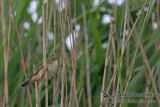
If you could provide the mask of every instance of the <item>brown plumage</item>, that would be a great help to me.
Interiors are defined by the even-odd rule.
[[[36,81],[44,81],[45,79],[44,67],[42,64],[37,70],[35,74],[33,75],[31,79],[29,79],[21,84],[21,87],[25,87]],[[57,69],[58,61],[60,58],[61,57],[49,57],[47,60],[47,71],[48,79],[52,78],[52,76],[56,73]]]

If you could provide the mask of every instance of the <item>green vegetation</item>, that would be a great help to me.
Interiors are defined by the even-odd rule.
[[[62,58],[59,65],[59,71],[54,77],[54,79],[48,81],[48,103],[49,107],[53,106],[57,107],[62,106],[68,107],[69,106],[74,107],[78,105],[81,107],[96,107],[106,105],[110,105],[108,98],[104,98],[102,91],[103,91],[112,96],[117,89],[119,93],[128,92],[135,93],[156,94],[160,92],[160,75],[159,71],[160,61],[160,19],[159,15],[160,13],[159,0],[147,0],[145,7],[145,0],[130,0],[119,5],[109,3],[108,0],[100,0],[96,6],[94,5],[94,0],[71,0],[67,2],[68,0],[56,2],[56,42],[55,44],[54,25],[54,0],[48,0],[48,9],[47,6],[47,2],[42,2],[42,0],[17,0],[13,0],[12,4],[15,16],[16,24],[13,16],[13,12],[10,8],[10,0],[1,0],[0,7],[1,12],[0,17],[0,74],[0,107],[6,102],[4,94],[7,89],[7,85],[5,88],[5,80],[8,80],[8,89],[9,97],[8,95],[9,107],[27,107],[31,106],[30,101],[31,101],[33,107],[36,105],[35,84],[29,85],[30,94],[31,98],[29,100],[27,88],[20,88],[21,83],[26,80],[24,72],[26,70],[27,77],[30,78],[34,74],[33,69],[34,63],[37,69],[43,62],[43,34],[42,13],[42,7],[44,4],[45,23],[46,46],[46,58],[54,55],[54,46],[56,43],[56,55]],[[153,100],[157,103],[122,103],[122,105],[117,102],[117,106],[128,107],[133,107],[137,106],[141,107],[148,106],[156,107],[160,106],[160,102],[159,97],[151,96],[153,97],[142,97],[118,97],[119,100]],[[38,82],[38,103],[39,107],[45,107],[45,86],[42,82]],[[67,45],[71,43],[66,41],[69,37],[73,38],[73,33],[76,38],[73,42],[71,40],[72,46],[70,50]],[[36,10],[33,9],[29,10],[29,8],[33,2],[37,3]],[[102,21],[107,18],[112,19],[107,23]],[[22,48],[23,53],[24,63],[24,68],[23,65],[21,50]],[[5,71],[8,71],[8,78],[5,79]],[[33,13],[37,13],[37,18],[33,18]],[[8,45],[9,43],[9,52],[8,59],[7,61]],[[18,28],[20,39],[18,36],[16,28]],[[21,42],[21,48],[20,50],[20,46],[18,38]],[[5,65],[8,65],[8,70],[6,70]],[[10,28],[8,26],[11,19]],[[101,104],[101,98],[103,98],[102,105]],[[59,9],[62,5],[63,9]]]

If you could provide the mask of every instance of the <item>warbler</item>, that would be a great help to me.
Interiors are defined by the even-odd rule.
[[[45,74],[44,65],[42,65],[37,69],[36,73],[32,76],[33,77],[29,79],[21,84],[21,87],[25,87],[36,81],[45,81]],[[55,74],[57,70],[58,62],[58,60],[61,58],[59,57],[49,57],[46,62],[47,70],[46,69],[47,73],[48,79],[52,78]]]

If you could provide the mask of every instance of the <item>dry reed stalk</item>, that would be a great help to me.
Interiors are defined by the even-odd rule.
[[[112,91],[113,89],[112,94],[113,96],[115,89],[116,91],[116,80],[119,76],[117,74],[117,78],[115,77],[113,81],[113,84]],[[109,103],[112,104],[112,101]]]
[[[146,0],[142,7],[142,8],[133,26],[129,35],[127,39],[126,44],[124,48],[124,50],[121,54],[120,59],[120,63],[122,59],[122,57],[127,46],[133,32],[133,30],[134,30],[137,23],[142,13],[142,11],[143,11],[145,6],[147,2],[147,0]],[[116,64],[113,75],[111,79],[107,89],[107,93],[108,93],[114,78],[115,78],[116,74],[116,72],[118,67]]]
[[[115,35],[115,30],[113,30],[113,34],[111,38],[112,43],[111,41],[112,46],[111,44],[112,47],[111,50],[113,53],[114,67],[114,71],[116,68],[115,66],[117,66],[117,62],[116,53],[115,44],[115,40],[114,33]],[[116,76],[113,80],[113,90],[115,90],[115,84]],[[115,29],[114,25],[113,28],[114,29]]]
[[[63,64],[63,68],[61,72],[62,72],[62,77],[61,90],[61,107],[63,107],[64,91],[64,73],[66,68],[65,67],[65,42],[64,37],[63,33],[64,35],[63,30],[64,28],[63,24],[64,22],[62,21],[64,20],[60,18],[60,19],[62,23],[61,24],[61,29],[62,43],[62,56]],[[63,18],[63,16],[61,17]],[[62,7],[61,6],[61,8],[62,8]]]
[[[64,57],[64,59],[63,59],[63,69],[64,69],[64,72],[62,76],[63,76],[63,79],[62,82],[65,83],[63,85],[65,85],[66,88],[65,90],[66,90],[66,97],[65,97],[65,101],[67,103],[69,102],[67,101],[67,76],[66,76],[66,58],[67,56],[66,56],[66,49],[65,49],[65,27],[66,25],[65,24],[63,25],[64,28],[63,28],[63,32],[64,34],[63,35],[64,35],[64,37],[63,37],[63,54],[62,54],[63,56],[62,57]],[[64,23],[66,23],[65,19],[66,20],[66,17],[65,16]],[[64,94],[64,92],[63,93]],[[64,55],[63,54],[64,54]]]
[[[54,56],[56,56],[56,0],[54,0]]]
[[[53,76],[53,107],[55,107],[55,93],[56,81],[56,76]]]
[[[146,23],[146,22],[150,8],[152,0],[150,0],[147,12],[145,16],[145,17],[142,28],[140,35],[140,39],[139,37],[138,42],[136,50],[135,55],[133,59],[133,63],[131,69],[128,80],[127,81],[125,88],[124,93],[126,93],[128,86],[130,82],[133,71],[134,66],[136,59],[136,58],[140,44],[140,43],[142,36],[144,28],[144,26]],[[122,101],[124,98],[124,96],[122,96]],[[122,106],[122,103],[120,103],[120,107]]]
[[[76,78],[76,60],[77,46],[77,41],[76,36],[77,38],[76,31],[76,21],[77,23],[76,14],[76,0],[74,0],[74,17],[75,23],[74,21],[75,29],[75,45],[74,43],[75,46],[74,55],[75,53],[74,58],[75,60],[74,61],[75,75],[74,74],[75,78]],[[77,96],[76,83],[76,79],[74,81],[74,85],[75,89],[74,87],[75,96],[75,100],[76,102],[75,101],[77,107],[79,103],[78,100]],[[72,27],[71,29],[73,29]],[[69,9],[70,9],[70,8],[69,7]],[[92,102],[91,101],[91,103],[92,103]]]
[[[54,89],[55,90],[53,94],[53,107],[55,107],[55,100],[57,93],[59,83],[60,73],[61,69],[62,59],[60,59],[59,67],[57,81],[56,79],[57,83],[55,82],[56,83]]]
[[[126,51],[126,75],[128,75],[129,71],[129,67],[130,63],[129,59],[130,53],[129,54],[130,48],[129,46],[130,42],[128,42],[128,45]],[[129,28],[128,24],[129,26],[129,21],[127,21],[127,25],[128,33],[130,31]]]
[[[118,78],[117,87],[116,91],[117,93],[119,89],[119,85],[120,81],[118,76]],[[117,103],[117,98],[118,96],[116,94],[115,98],[114,107],[116,107]]]
[[[74,55],[75,54],[74,58],[75,57],[75,61],[74,62],[75,62],[75,65],[74,66],[75,66],[75,70],[76,70],[76,52],[77,52],[77,41],[76,41],[76,38],[77,36],[76,36],[76,22],[77,20],[76,20],[76,0],[74,0],[74,20],[75,22],[74,22],[74,25],[75,25],[75,33],[74,33],[75,35],[74,35],[75,36],[75,42],[74,45],[75,45]],[[76,77],[76,72],[75,72],[75,77]],[[75,79],[75,83],[76,83],[76,79]],[[73,29],[73,27],[70,28]],[[77,101],[79,101],[76,99]],[[69,9],[71,9],[69,8]],[[77,91],[75,90],[75,91]],[[70,10],[69,10],[70,11]],[[72,23],[71,24],[72,24]]]
[[[84,30],[85,44],[85,49],[86,63],[86,76],[87,82],[86,80],[87,89],[88,103],[88,107],[92,107],[92,102],[91,97],[92,99],[91,94],[90,77],[90,73],[89,62],[89,58],[88,43],[88,39],[87,28],[86,17],[86,13],[85,6],[86,5],[82,4],[83,19]]]
[[[62,77],[61,90],[61,107],[63,107],[63,103],[64,95],[64,71],[65,73],[64,69],[65,69],[63,65],[62,73]],[[63,62],[64,64],[64,61]]]
[[[61,23],[61,28],[62,42],[62,57],[63,63],[63,67],[61,73],[62,71],[62,77],[61,90],[61,107],[63,107],[64,91],[64,74],[65,70],[64,72],[65,68],[65,47],[64,42],[65,44],[64,40],[63,31],[63,27]],[[61,17],[60,20],[62,21]]]
[[[56,0],[54,0],[54,46],[53,47],[54,48],[54,58],[56,56]],[[57,90],[55,90],[56,84],[55,83],[56,83],[55,81],[56,81],[56,76],[53,77],[53,107],[55,107],[55,103],[54,102],[55,102],[55,93],[56,93],[55,91]],[[52,11],[50,11],[50,17],[49,17],[49,29],[50,29],[50,22],[52,22],[50,21],[51,20],[51,16],[52,16]],[[51,10],[52,10],[53,7],[53,5],[51,6],[52,7]],[[53,0],[52,0],[53,1]],[[52,3],[53,4],[53,3]]]
[[[10,5],[10,9],[9,13],[10,11],[9,16],[9,23],[8,36],[8,42],[7,55],[7,65],[9,60],[9,56],[10,44],[10,39],[11,27],[11,16],[12,12],[11,7]]]
[[[19,46],[21,55],[22,65],[24,71],[25,79],[28,80],[28,78],[26,72],[26,68],[25,67],[23,54],[21,42],[19,33],[17,23],[15,17],[14,10],[12,4],[12,0],[10,0],[10,4],[12,11],[12,13],[15,24],[17,35]],[[27,91],[29,99],[30,105],[30,107],[32,107],[32,100],[31,99],[29,87],[27,87]]]
[[[68,99],[67,101],[68,97],[67,95],[69,94],[67,94],[68,90],[67,91],[68,87],[67,89],[68,85],[67,87],[67,75],[65,71],[65,82],[66,80],[65,85],[65,91],[66,89],[65,94],[65,105],[68,105]],[[68,59],[67,53],[65,59],[66,66],[69,66],[69,63],[67,57]],[[65,51],[65,53],[66,53],[66,52]]]
[[[115,67],[117,64],[116,52],[115,45],[115,39],[114,34],[116,34],[116,24],[115,26],[116,23],[114,21],[113,27],[113,31],[112,34],[113,32],[111,39],[112,43],[111,41],[111,46],[112,46],[111,50],[113,53],[114,67],[115,70],[117,68]],[[113,90],[115,90],[116,82],[116,76],[113,80]],[[114,10],[114,14],[116,11],[117,10]],[[112,25],[112,21],[110,24]],[[115,19],[116,19],[116,18],[115,17]],[[113,93],[113,92],[112,91],[112,93]]]
[[[117,13],[117,0],[114,1],[116,2],[112,4],[112,7],[114,20],[112,21],[114,21],[113,25],[114,25],[113,29],[116,25]],[[113,30],[116,31],[116,29]]]
[[[46,12],[45,19],[46,17],[45,22],[45,32],[46,36],[45,34],[46,38],[46,44],[45,42],[47,48],[48,46],[48,41],[49,39],[48,35],[49,37],[48,32],[49,32],[48,27],[48,0],[45,1],[47,1],[46,6]]]
[[[4,87],[5,93],[4,92],[5,97],[5,101],[6,107],[10,106],[9,105],[9,98],[8,83],[8,61],[6,60],[8,60],[7,56],[6,47],[6,39],[5,24],[5,20],[4,11],[4,7],[3,0],[1,0],[1,14],[2,24],[2,28],[3,42],[3,47],[4,53],[3,51],[4,55],[4,72],[5,76],[4,74],[5,80],[5,81],[4,85],[5,83]]]
[[[111,39],[113,35],[113,25],[110,25],[110,31],[109,38],[108,47],[106,53],[105,64],[103,78],[102,87],[102,91],[104,91],[105,83],[106,73],[109,62],[109,57],[110,59],[109,54],[109,52],[111,43]],[[103,96],[101,93],[100,106],[101,107],[103,106]]]
[[[74,85],[73,87],[74,82],[73,84],[73,74],[71,74],[72,76],[70,77],[71,83],[71,91],[69,103],[69,107],[71,107],[71,103],[73,95]],[[73,61],[72,64],[73,66]],[[72,52],[71,51],[71,53],[72,53]],[[70,71],[70,73],[71,73],[71,72]]]
[[[160,12],[159,14],[160,10],[159,12],[160,6],[159,8],[160,2],[159,0],[157,0],[157,1],[156,5],[157,3],[156,10],[156,17],[157,21],[156,19],[157,24],[157,28],[159,28],[160,24],[159,18],[160,18],[159,16]],[[159,37],[155,44],[155,50],[156,50],[160,49],[160,39]],[[158,81],[160,84],[160,71],[159,69],[158,76]],[[160,91],[160,85],[158,85],[159,93]]]
[[[37,82],[35,82],[35,88],[36,100],[36,107],[38,107],[38,91],[37,86]],[[33,65],[33,69],[34,73],[36,73],[36,69],[35,65]]]
[[[112,32],[113,34],[111,40],[112,46],[111,44],[112,48],[110,49],[112,49],[114,62],[114,67],[116,64],[116,55],[115,44],[115,40],[113,35],[114,35],[115,32],[116,34],[116,26],[115,28],[116,24],[115,26],[115,19],[113,24],[112,25],[112,20],[110,23],[111,26],[114,26],[111,28],[113,28]],[[113,3],[112,6],[114,16],[114,20],[115,18],[116,20],[116,14],[115,16],[116,12],[116,11],[114,7],[115,7]],[[111,12],[109,12],[110,17],[110,21],[111,19]],[[115,67],[114,68],[115,70]]]
[[[46,58],[46,40],[45,36],[46,38],[45,33],[46,35],[45,28],[45,22],[44,9],[44,3],[42,6],[42,20],[43,24],[42,22],[43,26],[43,62],[45,74],[45,107],[48,107],[48,82],[47,71]]]

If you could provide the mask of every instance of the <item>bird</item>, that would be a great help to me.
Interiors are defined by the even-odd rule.
[[[22,88],[28,86],[32,83],[36,81],[45,81],[45,74],[44,65],[42,64],[37,70],[35,74],[29,79],[26,81],[22,83],[20,87]],[[57,70],[58,63],[58,59],[59,61],[60,57],[55,57],[51,56],[53,57],[49,57],[46,62],[47,69],[47,73],[48,79],[52,78],[55,74]]]

